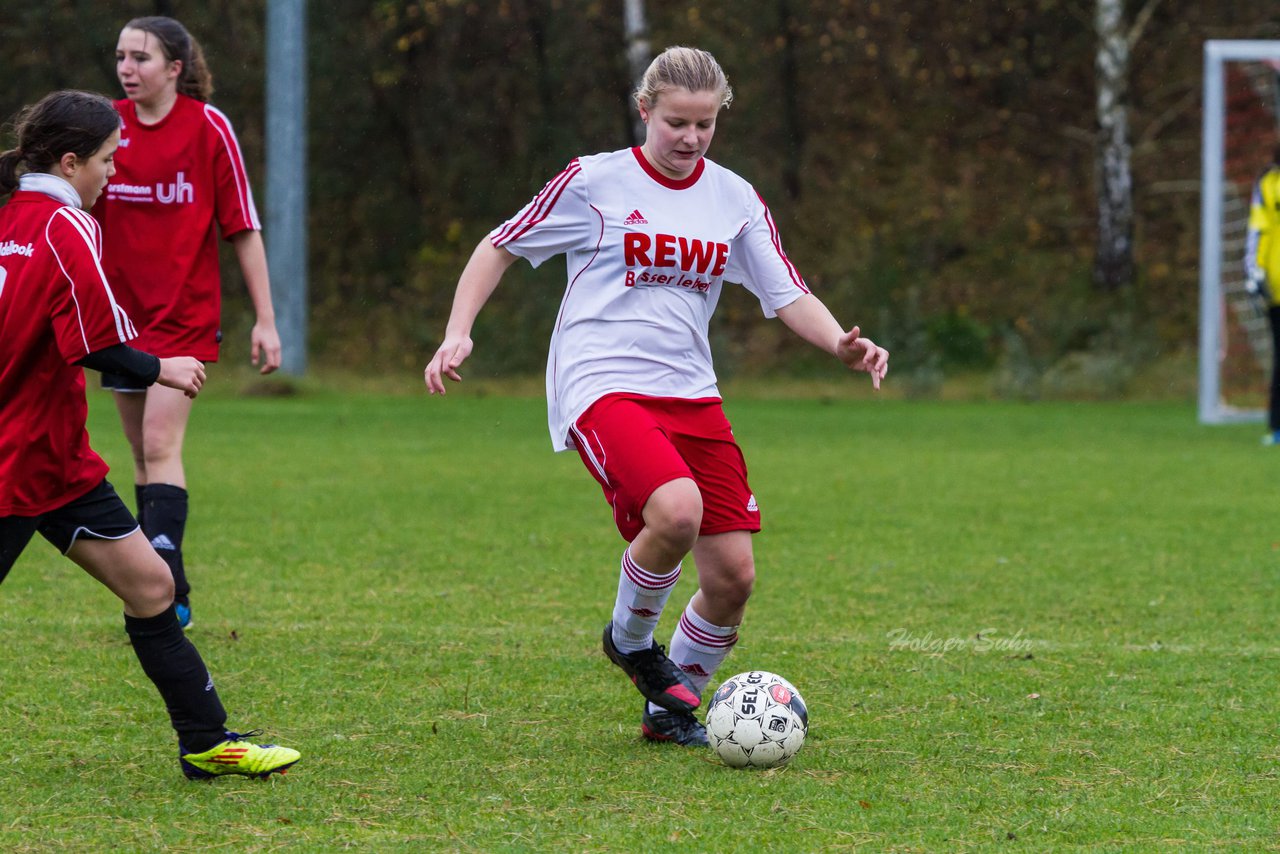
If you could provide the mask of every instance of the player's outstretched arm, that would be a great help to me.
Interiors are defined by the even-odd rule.
[[[809,343],[835,356],[850,369],[869,373],[874,389],[879,389],[881,381],[887,372],[888,351],[862,335],[858,325],[846,332],[817,296],[806,294],[777,311],[778,317],[794,332]]]
[[[505,272],[517,257],[505,249],[495,247],[487,237],[480,241],[460,276],[443,342],[426,367],[424,374],[425,382],[430,394],[445,394],[444,377],[458,383],[462,378],[457,370],[471,353],[473,346],[470,331],[479,312],[495,290]]]
[[[116,344],[91,352],[75,362],[86,368],[104,373],[116,374],[128,378],[148,387],[154,384],[164,385],[182,391],[190,398],[196,397],[206,378],[203,362],[191,357],[160,358],[124,344]]]

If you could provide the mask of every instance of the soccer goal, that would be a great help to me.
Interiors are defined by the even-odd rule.
[[[1270,161],[1274,148],[1280,141],[1280,41],[1207,41],[1204,48],[1201,247],[1200,280],[1199,422],[1218,424],[1263,420],[1271,361],[1271,340],[1267,317],[1260,306],[1246,293],[1243,261],[1252,184]]]

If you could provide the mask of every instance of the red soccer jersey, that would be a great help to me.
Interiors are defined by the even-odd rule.
[[[101,267],[102,235],[96,219],[41,192],[19,190],[0,211],[0,516],[34,516],[61,506],[89,491],[103,479],[109,468],[88,444],[84,370],[74,363],[94,351],[131,340],[137,331],[116,301]]]
[[[221,295],[217,240],[260,226],[238,141],[226,116],[210,105],[179,95],[170,113],[151,126],[139,122],[134,104],[126,99],[115,102],[123,120],[120,145],[115,156],[116,173],[94,210],[106,233],[104,264],[108,279],[116,285],[122,303],[140,327],[139,348],[161,357],[192,356],[207,361],[217,361]]]

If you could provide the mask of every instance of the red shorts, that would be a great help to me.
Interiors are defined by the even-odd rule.
[[[610,394],[596,401],[576,422],[572,429],[575,444],[586,466],[600,484],[614,512],[616,528],[629,543],[644,527],[642,509],[658,486],[679,478],[692,478],[701,492],[703,511],[700,533],[705,535],[741,530],[756,532],[761,528],[760,513],[748,483],[745,462],[718,398],[686,399],[649,397],[630,394]]]

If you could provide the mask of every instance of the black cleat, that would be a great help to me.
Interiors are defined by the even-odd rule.
[[[612,639],[612,620],[605,628],[602,641],[603,649],[608,658],[623,670],[647,700],[671,712],[682,714],[689,714],[700,705],[700,699],[679,669],[667,656],[663,647],[654,641],[649,649],[624,654],[617,649]]]
[[[647,740],[663,742],[673,742],[681,746],[692,747],[709,747],[709,741],[705,727],[691,714],[684,714],[665,711],[650,713],[646,702],[642,718],[642,734]]]

